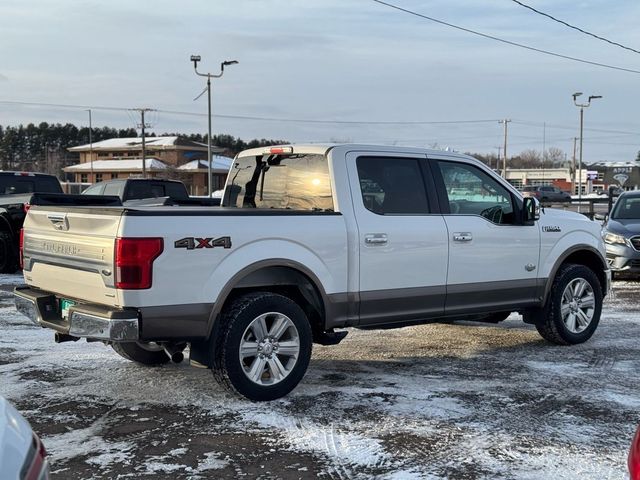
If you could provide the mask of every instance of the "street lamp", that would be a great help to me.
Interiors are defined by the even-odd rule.
[[[582,95],[582,92],[577,92],[572,95],[575,106],[580,107],[580,151],[579,155],[578,176],[578,212],[582,211],[581,210],[582,188],[582,177],[581,173],[582,169],[583,149],[583,128],[584,108],[590,107],[591,100],[603,98],[599,95],[593,96],[589,96],[587,103],[583,103],[581,104],[577,102],[577,98]]]
[[[212,125],[211,102],[211,78],[219,78],[223,76],[225,66],[230,66],[239,62],[234,60],[230,61],[225,61],[221,63],[221,69],[220,73],[216,75],[209,73],[201,73],[197,71],[197,66],[201,59],[200,55],[191,55],[190,59],[193,63],[195,73],[199,76],[207,77],[207,87],[206,89],[208,97],[208,140],[207,144],[208,152],[208,196],[211,197],[212,189]]]

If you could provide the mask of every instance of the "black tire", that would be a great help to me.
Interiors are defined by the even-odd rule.
[[[18,263],[14,253],[14,249],[11,235],[7,232],[2,231],[0,234],[0,273],[15,273],[18,269]]]
[[[553,282],[546,306],[535,314],[534,322],[540,335],[549,342],[561,345],[571,345],[583,343],[590,339],[597,328],[601,314],[603,297],[600,283],[594,272],[586,266],[573,264],[566,264],[560,268]],[[586,328],[578,333],[571,332],[563,320],[561,313],[561,304],[563,295],[567,286],[573,281],[578,279],[583,279],[588,283],[593,291],[594,303],[594,310],[591,320]]]
[[[293,390],[305,375],[312,352],[312,332],[308,319],[299,305],[285,296],[268,292],[255,292],[238,297],[225,307],[221,315],[214,346],[212,368],[213,376],[218,383],[229,391],[255,401],[267,401],[281,398]],[[299,344],[299,353],[291,363],[290,372],[282,379],[271,385],[262,385],[251,380],[245,372],[240,359],[240,346],[244,336],[249,332],[249,327],[258,317],[268,313],[273,313],[285,316],[293,323]],[[257,356],[253,361],[258,361]]]
[[[162,350],[152,350],[144,348],[142,343],[136,342],[122,342],[120,343],[112,343],[111,345],[114,351],[126,359],[137,363],[149,366],[167,364],[170,360],[169,356]]]

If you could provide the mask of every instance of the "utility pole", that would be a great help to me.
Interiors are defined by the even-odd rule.
[[[93,167],[93,159],[92,138],[92,113],[91,109],[88,109],[89,117],[89,134],[90,156],[90,172],[92,180],[92,183],[96,183],[95,182]]]
[[[503,159],[503,170],[502,175],[506,180],[507,158],[507,141],[508,131],[507,124],[512,121],[509,119],[505,119],[498,122],[499,123],[504,124],[504,136]]]
[[[583,146],[583,131],[584,109],[590,106],[591,101],[594,99],[599,99],[603,96],[589,96],[586,104],[578,104],[576,98],[582,95],[582,92],[577,92],[572,95],[574,102],[575,106],[580,107],[580,146],[579,155],[578,178],[579,185],[578,196],[578,212],[582,211],[581,210],[582,190],[582,174]]]
[[[542,160],[542,184],[544,185],[545,168],[545,164],[546,136],[546,122],[543,122],[543,139]]]
[[[141,125],[140,123],[142,142],[142,174],[143,178],[146,178],[146,145],[145,128],[151,126],[145,123],[145,113],[148,112],[155,111],[154,109],[146,108],[131,109],[137,111],[141,114]]]
[[[578,138],[577,137],[573,137],[573,146],[572,167],[572,189],[575,194],[576,171],[576,146]]]

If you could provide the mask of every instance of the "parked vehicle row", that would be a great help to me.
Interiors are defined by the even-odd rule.
[[[346,327],[385,329],[420,323],[456,319],[498,322],[516,310],[549,342],[568,345],[586,342],[598,327],[603,299],[609,289],[610,275],[599,225],[580,214],[551,209],[540,211],[534,198],[523,198],[511,185],[472,157],[440,151],[359,145],[298,145],[251,149],[238,155],[228,176],[221,208],[145,206],[75,206],[49,199],[46,205],[33,205],[25,222],[22,249],[26,286],[15,289],[17,309],[39,325],[54,330],[58,342],[85,338],[109,343],[122,357],[147,365],[182,359],[182,350],[189,344],[191,364],[210,368],[219,384],[252,400],[270,400],[288,394],[304,376],[314,343],[334,344],[347,334],[334,329]]]

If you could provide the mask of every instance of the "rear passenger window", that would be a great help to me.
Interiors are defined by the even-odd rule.
[[[377,214],[384,215],[425,214],[429,213],[429,208],[425,186],[420,166],[420,160],[407,158],[371,157],[358,157],[357,162],[357,168],[364,207]]]

